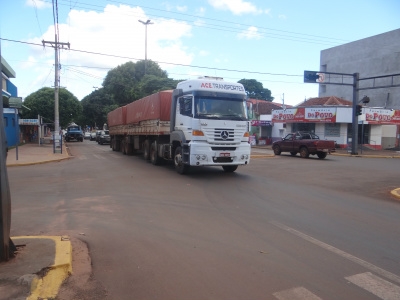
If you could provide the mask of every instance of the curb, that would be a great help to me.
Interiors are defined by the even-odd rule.
[[[53,162],[59,162],[63,160],[69,159],[70,157],[69,155],[68,157],[64,157],[55,159],[44,160],[35,162],[17,163],[12,164],[8,164],[7,167],[13,167],[24,166],[35,165],[48,163]]]
[[[384,155],[373,155],[355,154],[349,154],[335,153],[331,153],[331,155],[337,156],[354,157],[359,157],[364,158],[362,157],[369,158],[392,158],[397,159],[395,158],[400,158],[400,156]]]
[[[68,236],[19,236],[17,237],[12,237],[12,239],[49,239],[54,241],[55,247],[54,264],[45,268],[47,272],[42,276],[35,275],[31,283],[31,293],[27,300],[48,299],[53,299],[57,296],[59,289],[64,281],[72,272],[72,247]]]

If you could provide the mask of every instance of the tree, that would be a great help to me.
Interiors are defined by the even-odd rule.
[[[119,107],[120,106],[114,102],[113,96],[106,93],[104,87],[93,92],[89,95],[84,98],[81,102],[83,110],[82,124],[87,125],[93,128],[101,128],[103,124],[107,122],[107,114],[111,111]]]
[[[262,83],[254,79],[241,79],[241,80],[237,82],[243,84],[244,87],[249,98],[269,101],[273,101],[274,97],[271,96],[271,91],[268,89],[264,88]]]
[[[139,61],[136,63],[128,62],[109,71],[102,83],[106,93],[112,95],[116,104],[122,106],[147,95],[146,92],[141,92],[141,81],[147,76],[153,75],[152,79],[159,78],[168,79],[167,73],[160,68],[157,63],[147,60],[147,75],[144,74],[144,61]]]
[[[49,123],[54,124],[54,89],[52,88],[45,87],[31,94],[24,99],[24,106],[25,106],[32,110],[22,110],[22,117],[36,119],[39,115],[43,117],[45,123]],[[78,99],[70,92],[66,89],[59,89],[59,122],[61,128],[65,128],[72,121],[76,122],[80,120],[82,113],[82,106]]]

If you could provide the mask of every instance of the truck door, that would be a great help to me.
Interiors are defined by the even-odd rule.
[[[193,117],[193,97],[191,96],[186,96],[178,98],[178,101],[176,111],[175,130],[179,130],[183,131],[186,137],[186,138],[190,139],[190,135],[192,130],[192,123],[191,121]]]
[[[292,151],[293,147],[293,140],[295,136],[294,134],[289,134],[282,140],[281,145],[281,150],[284,151]]]

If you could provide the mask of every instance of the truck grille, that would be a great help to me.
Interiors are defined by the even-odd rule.
[[[220,141],[225,142],[234,141],[234,129],[223,129],[215,128],[214,133],[214,140],[220,142]]]

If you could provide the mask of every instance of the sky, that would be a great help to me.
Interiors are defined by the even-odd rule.
[[[169,0],[165,1],[145,0],[2,0],[0,4],[0,29],[1,55],[17,74],[11,81],[18,89],[18,96],[26,97],[43,87],[55,87],[55,52],[53,47],[56,33],[60,43],[60,86],[66,88],[80,100],[101,86],[108,71],[129,61],[144,60],[146,55],[146,27],[147,31],[147,59],[157,62],[170,78],[182,80],[206,76],[223,77],[225,81],[237,82],[242,79],[254,79],[262,83],[264,88],[270,89],[275,102],[296,105],[309,98],[318,97],[318,84],[303,83],[304,70],[319,71],[320,51],[330,48],[400,28],[400,0],[337,0],[333,1],[291,0]],[[152,23],[146,26],[140,22],[148,20]]]

